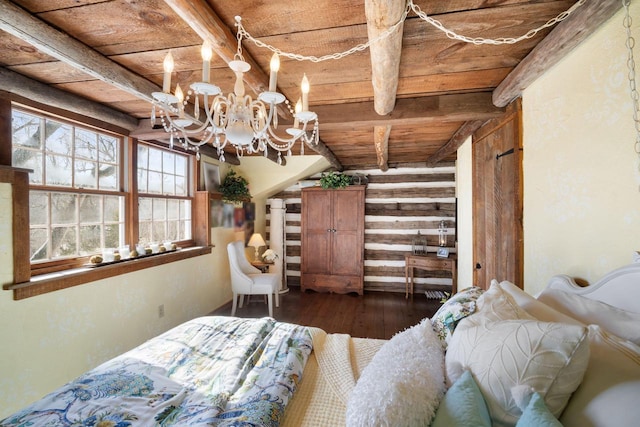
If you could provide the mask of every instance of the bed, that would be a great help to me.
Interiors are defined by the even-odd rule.
[[[233,426],[320,426],[481,425],[514,426],[539,425],[594,426],[638,425],[640,410],[640,262],[610,272],[591,287],[579,287],[568,275],[554,276],[544,290],[534,298],[509,282],[493,281],[486,292],[476,287],[462,290],[447,301],[435,315],[385,341],[351,337],[265,318],[203,317],[186,322],[124,354],[106,362],[0,422],[0,426],[177,426],[206,425]]]

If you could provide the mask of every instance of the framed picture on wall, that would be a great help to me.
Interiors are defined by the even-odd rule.
[[[219,166],[209,163],[202,161],[202,167],[204,186],[205,190],[211,192],[218,192],[221,183],[219,170]]]

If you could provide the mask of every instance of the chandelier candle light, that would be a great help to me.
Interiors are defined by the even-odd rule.
[[[152,92],[153,102],[151,120],[154,125],[156,120],[156,111],[159,110],[161,121],[166,132],[170,133],[170,146],[173,146],[174,136],[183,142],[184,149],[194,149],[199,157],[199,147],[210,142],[217,150],[220,160],[224,161],[224,148],[229,144],[235,148],[238,155],[262,152],[267,156],[269,147],[278,151],[278,162],[281,163],[281,153],[286,152],[288,156],[296,142],[301,141],[300,152],[304,155],[304,144],[317,144],[319,140],[317,114],[308,110],[308,94],[311,88],[305,73],[301,85],[301,97],[292,113],[294,120],[293,127],[286,129],[286,135],[277,134],[277,106],[285,101],[285,96],[277,91],[277,76],[280,65],[279,55],[274,52],[270,64],[269,91],[260,93],[256,100],[245,94],[243,75],[252,68],[242,57],[242,39],[244,32],[240,17],[236,17],[238,48],[233,60],[227,65],[235,73],[236,79],[233,92],[224,97],[219,87],[210,82],[210,62],[213,54],[210,41],[204,40],[201,51],[203,61],[202,70],[202,81],[191,84],[186,99],[180,86],[176,85],[175,94],[171,94],[171,76],[174,66],[174,61],[170,51],[164,61],[163,92]],[[187,116],[184,110],[191,94],[195,94],[193,117]],[[203,98],[202,106],[204,114],[200,114],[201,107],[199,97]]]

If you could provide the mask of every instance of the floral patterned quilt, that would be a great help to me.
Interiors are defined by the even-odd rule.
[[[163,426],[277,426],[282,418],[285,406],[296,389],[312,347],[312,339],[306,327],[278,322],[271,318],[255,319],[241,319],[229,317],[202,317],[185,323],[88,372],[19,412],[0,422],[0,426],[73,426],[92,427]]]

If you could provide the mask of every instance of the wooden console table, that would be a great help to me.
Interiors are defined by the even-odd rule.
[[[413,294],[413,289],[414,269],[418,269],[430,271],[439,270],[450,271],[452,275],[452,284],[451,295],[455,294],[457,291],[456,255],[451,255],[447,258],[436,257],[436,254],[419,255],[407,254],[405,257],[405,298],[408,298],[409,293]]]

